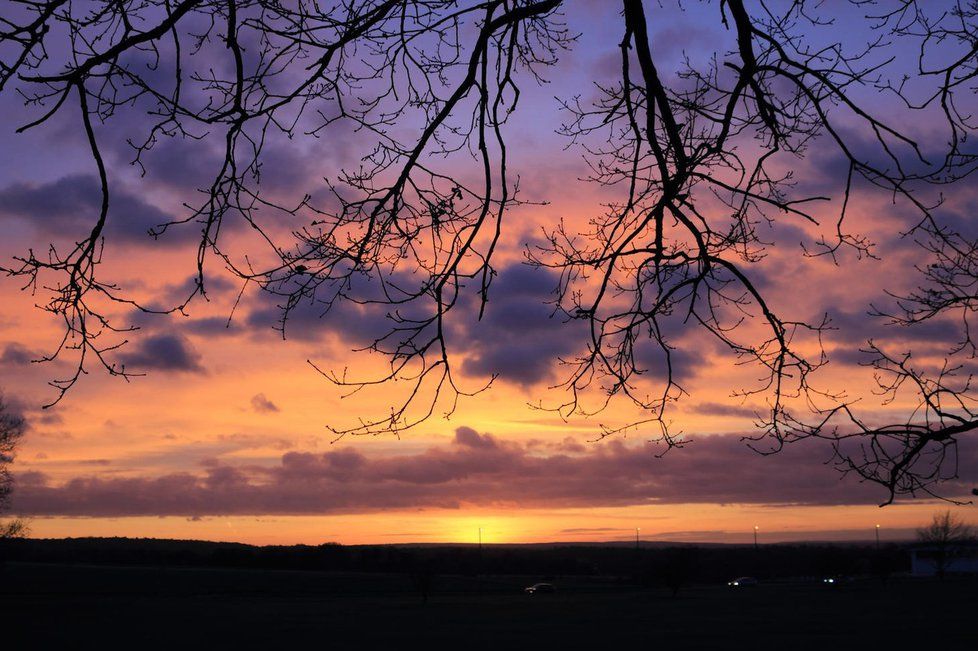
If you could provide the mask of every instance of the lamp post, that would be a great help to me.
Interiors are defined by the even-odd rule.
[[[482,534],[483,530],[481,526],[478,529],[478,558],[477,579],[478,591],[481,596],[483,588],[481,577],[483,572],[483,555]]]
[[[875,527],[876,547],[877,552],[879,552],[880,546],[880,525],[876,523]]]
[[[758,548],[758,527],[756,524],[754,527],[754,546],[755,552]]]
[[[640,545],[640,540],[639,536],[640,532],[640,528],[636,526],[635,533],[635,540],[636,550],[638,550]]]

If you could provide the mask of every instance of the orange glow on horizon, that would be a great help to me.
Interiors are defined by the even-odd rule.
[[[758,539],[761,544],[788,542],[846,540],[873,541],[878,529],[882,540],[913,540],[916,529],[926,523],[939,505],[918,503],[898,507],[887,512],[883,525],[874,524],[881,517],[877,507],[764,507],[688,505],[577,510],[462,510],[430,510],[330,516],[245,516],[82,518],[38,517],[30,522],[32,538],[108,536],[167,538],[235,542],[263,545],[340,543],[345,545],[427,543],[478,544],[480,526],[484,545],[565,542],[633,542],[638,527],[642,542],[674,542],[751,544],[755,530],[750,520],[758,517]]]

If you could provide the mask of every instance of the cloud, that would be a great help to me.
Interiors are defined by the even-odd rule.
[[[208,297],[212,298],[225,296],[240,289],[240,285],[227,276],[216,272],[205,274],[204,287]],[[185,300],[198,290],[198,276],[194,274],[185,278],[181,281],[168,285],[162,292],[168,304],[176,304]]]
[[[494,449],[497,447],[495,439],[489,434],[481,435],[476,431],[469,427],[463,426],[456,429],[455,436],[455,443],[459,445],[476,449]]]
[[[831,349],[828,353],[829,360],[834,364],[845,364],[855,366],[865,366],[870,364],[876,356],[872,353],[855,345],[848,347],[840,347]]]
[[[220,147],[205,139],[201,140],[190,138],[175,137],[162,139],[143,155],[143,161],[149,181],[159,183],[181,192],[196,188],[209,187],[223,164],[223,153]],[[131,160],[134,152],[127,146],[118,151],[122,158]]]
[[[275,287],[276,294],[264,290],[255,296],[254,306],[243,321],[254,332],[266,334],[275,330],[286,338],[306,342],[319,342],[330,337],[339,336],[353,347],[363,347],[388,334],[397,325],[391,318],[392,307],[379,302],[383,297],[382,284],[372,277],[359,276],[351,281],[352,286],[343,289],[344,298],[336,299],[337,286],[325,284],[316,298],[306,298],[291,306],[287,315],[282,306],[288,302],[281,294],[290,292],[296,286],[285,284]],[[391,274],[385,276],[386,288],[395,298],[403,298],[404,294],[393,289],[394,284],[406,292],[416,291],[420,285],[420,276]],[[424,297],[399,306],[396,314],[403,318],[421,318],[423,309],[433,309],[434,303]]]
[[[123,516],[150,515],[312,514],[359,513],[401,509],[456,508],[467,505],[556,509],[692,503],[799,505],[876,504],[884,497],[879,487],[840,479],[840,474],[824,464],[831,451],[816,442],[789,446],[778,455],[764,456],[751,452],[737,436],[704,436],[657,459],[652,445],[627,445],[621,440],[588,446],[584,453],[551,452],[543,454],[533,447],[460,427],[451,443],[408,454],[369,457],[353,446],[318,453],[288,451],[273,466],[231,466],[215,460],[203,465],[201,474],[174,473],[156,477],[77,477],[60,484],[37,472],[19,473],[13,508],[22,515]],[[950,494],[966,494],[978,473],[978,447],[962,441],[959,452],[961,480],[945,485]]]
[[[552,383],[562,379],[562,361],[572,361],[587,349],[587,324],[582,320],[568,320],[554,309],[553,302],[560,275],[552,271],[517,263],[501,269],[496,280],[491,286],[484,317],[478,321],[479,304],[476,296],[469,294],[460,304],[462,313],[451,325],[449,343],[467,351],[461,370],[468,375],[487,377],[497,373],[500,380],[527,387],[544,382]],[[670,345],[670,361],[673,380],[681,383],[697,375],[709,362],[706,352],[714,345],[711,340],[704,344],[694,342],[697,335],[681,317],[662,319],[660,331]],[[667,376],[666,355],[654,339],[640,337],[635,346],[634,362],[641,373],[661,381]]]
[[[829,336],[831,341],[850,346],[848,350],[841,346],[838,352],[843,354],[845,361],[851,363],[865,362],[872,357],[857,352],[861,348],[865,348],[870,339],[882,344],[885,348],[903,350],[910,348],[920,350],[924,348],[943,353],[960,342],[962,338],[960,324],[952,317],[937,317],[909,326],[891,324],[887,318],[870,316],[865,311],[838,309],[829,309],[830,325],[834,329]]]
[[[241,327],[233,321],[229,322],[227,316],[190,317],[180,313],[162,314],[152,313],[137,309],[132,309],[127,313],[126,322],[139,329],[142,333],[179,332],[209,338],[240,335],[242,331]],[[149,304],[149,308],[162,310],[171,309],[177,302],[161,303]]]
[[[262,413],[275,413],[280,411],[279,407],[273,402],[266,397],[264,393],[258,393],[251,398],[251,405],[255,412]]]
[[[558,285],[558,276],[552,272],[519,264],[514,264],[501,270],[491,286],[484,317],[478,321],[479,306],[477,297],[469,294],[460,306],[464,312],[453,322],[451,341],[468,351],[461,370],[468,375],[485,377],[498,373],[500,380],[526,386],[554,379],[560,359],[570,356],[582,345],[584,335],[581,322],[565,323],[546,302],[554,298],[553,292]]]
[[[33,360],[40,358],[39,354],[31,351],[19,343],[13,342],[7,344],[0,355],[0,364],[19,365],[29,364]]]
[[[491,286],[489,300],[483,319],[478,319],[481,305],[476,286],[463,287],[459,299],[446,319],[445,334],[450,353],[461,356],[460,371],[467,375],[482,378],[497,374],[500,381],[526,386],[554,379],[560,358],[572,355],[583,343],[583,330],[579,322],[565,323],[548,303],[558,283],[558,275],[517,263],[501,269]],[[437,311],[433,300],[426,294],[395,307],[376,302],[382,298],[380,282],[360,277],[354,280],[352,287],[343,292],[361,303],[340,299],[327,309],[327,297],[302,301],[292,307],[284,324],[285,337],[299,341],[316,342],[337,336],[352,348],[362,349],[383,338],[382,347],[392,349],[405,337],[404,324],[428,319]],[[273,328],[282,329],[282,298],[269,293],[261,293],[244,323],[256,332],[267,332]],[[423,277],[416,274],[394,274],[386,278],[386,290],[398,299],[419,289]],[[432,324],[422,337],[431,337],[436,333]]]
[[[218,336],[231,335],[237,334],[240,330],[235,328],[233,321],[229,322],[228,318],[221,316],[212,316],[210,317],[204,317],[187,319],[180,323],[183,330],[191,334],[203,336],[210,338]]]
[[[66,237],[77,238],[90,232],[99,214],[102,196],[100,186],[95,177],[86,175],[70,175],[48,183],[15,183],[0,189],[0,219],[20,219],[26,221],[39,232],[50,237]],[[110,241],[151,244],[154,240],[149,234],[150,229],[171,221],[173,217],[125,188],[112,186],[109,212],[104,233]],[[194,229],[178,228],[160,238],[160,242],[184,243],[199,236]]]
[[[178,334],[154,334],[137,340],[131,347],[126,348],[119,358],[128,371],[151,370],[196,373],[203,373],[204,370],[200,362],[200,355],[186,338]]]
[[[476,281],[460,289],[459,298],[446,318],[444,334],[450,355],[461,361],[455,367],[467,376],[482,379],[497,375],[498,381],[525,387],[554,382],[561,378],[561,361],[575,359],[586,347],[586,324],[580,320],[568,320],[552,305],[560,275],[552,271],[515,263],[500,268],[489,290],[488,302],[480,320],[481,300]],[[360,277],[343,293],[355,300],[340,299],[328,306],[329,296],[303,300],[291,307],[283,326],[286,338],[306,342],[319,342],[335,336],[354,349],[364,349],[380,339],[382,348],[391,350],[408,337],[405,324],[425,322],[437,312],[433,299],[426,294],[393,306],[381,302],[380,282]],[[689,327],[678,318],[661,323],[662,331],[672,345],[671,356],[673,379],[680,382],[695,376],[707,365],[706,346],[689,345]],[[246,326],[259,334],[283,328],[282,297],[263,292],[244,320]],[[643,372],[653,372],[658,379],[666,376],[665,355],[652,339],[639,341],[635,351],[636,363]],[[423,274],[394,274],[386,278],[386,289],[397,300],[420,290]],[[418,340],[435,336],[435,326],[431,324]]]
[[[759,414],[763,414],[768,410],[763,406],[740,405],[735,405],[713,402],[702,402],[692,407],[693,413],[710,416],[746,418],[754,419]]]

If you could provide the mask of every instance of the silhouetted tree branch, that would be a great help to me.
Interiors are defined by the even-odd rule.
[[[104,316],[118,302],[146,311],[181,311],[205,292],[208,265],[217,264],[278,298],[283,336],[296,308],[313,305],[328,319],[340,304],[353,304],[387,319],[390,328],[364,348],[387,358],[386,371],[369,379],[323,368],[323,377],[352,391],[399,381],[406,391],[388,412],[333,431],[338,435],[404,431],[484,387],[464,388],[456,375],[445,332],[466,293],[478,297],[480,318],[487,306],[505,217],[523,200],[507,157],[506,122],[518,107],[523,83],[535,83],[575,40],[560,17],[573,6],[562,0],[370,0],[323,6],[310,0],[25,1],[5,11],[0,24],[0,90],[19,92],[37,116],[20,130],[40,128],[74,109],[101,186],[101,207],[83,239],[22,256],[4,271],[47,297],[42,307],[63,320],[65,336],[48,359],[76,352],[75,374],[53,382],[60,399],[92,364],[124,378],[131,374],[113,355],[131,329]],[[871,342],[883,394],[913,387],[921,406],[901,425],[876,427],[861,422],[843,392],[816,388],[810,378],[828,360],[821,344],[830,320],[786,316],[772,303],[758,265],[769,250],[758,226],[780,222],[808,224],[823,234],[805,249],[806,256],[875,255],[871,237],[849,232],[846,212],[858,187],[884,192],[917,215],[906,236],[919,237],[937,262],[924,270],[928,288],[906,298],[896,324],[908,326],[952,309],[971,310],[972,245],[941,223],[927,189],[967,177],[977,163],[966,142],[974,127],[963,104],[973,91],[978,60],[974,7],[960,3],[854,0],[851,5],[870,15],[872,42],[854,44],[810,38],[828,22],[819,2],[751,3],[723,0],[712,7],[730,39],[704,65],[688,63],[674,75],[662,73],[648,25],[658,6],[637,0],[606,5],[620,20],[618,79],[596,81],[597,101],[565,97],[563,134],[584,152],[593,182],[618,196],[586,227],[556,223],[528,253],[530,263],[559,271],[554,307],[566,319],[587,325],[582,355],[565,360],[567,399],[553,408],[563,416],[594,413],[621,399],[647,414],[641,423],[669,448],[683,443],[668,426],[667,407],[685,393],[675,361],[677,332],[699,331],[760,375],[738,393],[764,397],[769,413],[753,446],[766,453],[807,437],[832,439],[842,467],[885,486],[891,494],[926,491],[945,476],[957,435],[973,430],[969,383],[951,360],[934,376]],[[102,154],[109,121],[128,110],[150,116],[142,138],[130,142],[137,167],[163,138],[221,142],[222,157],[207,188],[185,215],[151,230],[157,238],[176,228],[198,228],[195,287],[178,305],[150,309],[99,276],[113,181]],[[327,200],[304,196],[288,204],[262,184],[263,153],[270,138],[327,137],[340,128],[376,142],[357,168],[334,171]],[[832,147],[845,162],[834,196],[798,190],[792,170],[816,142]],[[893,39],[919,51],[917,75],[895,80],[875,50]],[[903,127],[911,116],[925,116],[947,135],[945,147],[923,146]],[[254,237],[246,251],[235,250],[224,233],[242,223]],[[879,97],[902,110],[903,118],[884,117]]]

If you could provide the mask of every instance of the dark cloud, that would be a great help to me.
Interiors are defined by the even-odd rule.
[[[257,180],[251,168],[243,174],[243,181],[253,189],[261,191],[262,196],[282,205],[296,205],[301,197],[308,194],[313,196],[313,204],[320,209],[329,193],[329,186],[323,179],[337,169],[358,163],[365,147],[354,126],[343,120],[339,120],[320,132],[318,138],[294,139],[277,132],[268,131],[262,140]],[[205,196],[194,191],[207,191],[224,166],[225,146],[223,135],[213,132],[199,132],[196,137],[177,136],[167,137],[159,133],[149,149],[143,152],[140,159],[145,173],[141,183],[176,194],[193,206]],[[108,141],[105,146],[113,152],[116,165],[128,165],[137,154],[127,141],[143,142],[150,128],[144,112],[119,113],[115,121],[115,128],[125,135]],[[243,226],[247,223],[230,215],[222,228]],[[278,222],[289,217],[281,213],[265,210],[264,215],[275,215]],[[207,103],[206,94],[197,99]],[[260,51],[262,47],[255,45],[255,51]],[[244,162],[239,155],[239,166]]]
[[[134,309],[127,314],[126,323],[138,328],[141,332],[148,333],[168,332],[166,333],[180,332],[209,338],[219,336],[240,334],[241,328],[236,326],[233,320],[229,321],[226,316],[190,317],[180,313],[160,314]],[[150,304],[146,307],[153,309],[171,309],[177,302]]]
[[[223,162],[223,152],[209,141],[186,138],[166,138],[161,140],[148,152],[144,154],[143,161],[149,181],[164,184],[183,193],[196,188],[210,187]],[[134,152],[129,147],[119,153],[131,159]]]
[[[178,334],[155,334],[137,339],[134,343],[127,347],[119,357],[120,361],[125,365],[127,371],[139,372],[145,370],[153,370],[179,372],[202,373],[204,370],[200,362],[200,355],[186,338]]]
[[[63,425],[64,423],[64,418],[62,414],[50,408],[48,408],[34,415],[32,419],[32,423],[38,425],[52,426]]]
[[[943,225],[962,235],[965,239],[972,240],[978,239],[978,220],[974,219],[978,211],[978,193],[973,186],[963,186],[956,189],[954,194],[947,197],[945,201],[935,212],[938,221]]]
[[[280,411],[279,407],[273,402],[266,397],[264,393],[258,393],[251,398],[251,404],[254,411],[261,413],[275,413]]]
[[[191,334],[199,335],[207,337],[236,334],[241,330],[234,327],[233,319],[230,323],[227,318],[219,316],[212,317],[192,318],[184,320],[181,324],[182,330]]]
[[[814,140],[803,158],[785,160],[801,172],[792,176],[792,199],[818,196],[831,198],[830,206],[837,211],[841,206],[841,196],[844,192],[850,162],[846,155],[833,140],[826,138]],[[857,132],[851,132],[846,135],[861,148],[869,151],[872,144]],[[810,209],[814,207],[810,205],[805,207]]]
[[[484,318],[477,320],[479,306],[476,297],[468,296],[462,307],[466,314],[453,324],[452,341],[469,353],[461,369],[467,374],[486,377],[497,373],[501,380],[523,385],[553,380],[560,359],[570,357],[581,345],[584,333],[581,322],[564,323],[547,302],[553,299],[558,280],[554,273],[520,264],[515,264],[501,270],[491,288]]]
[[[0,364],[19,365],[23,365],[31,363],[31,361],[41,357],[38,353],[31,351],[17,342],[13,342],[8,344],[4,347],[2,355],[0,355]]]
[[[657,459],[654,446],[629,446],[620,440],[588,446],[583,453],[551,452],[547,455],[516,442],[500,440],[465,427],[457,429],[454,442],[409,454],[371,458],[352,446],[320,453],[290,451],[282,455],[279,464],[269,467],[226,465],[214,460],[203,466],[202,474],[176,473],[153,478],[77,477],[59,485],[38,472],[19,473],[14,508],[23,515],[127,516],[154,515],[307,514],[352,513],[392,509],[455,508],[464,504],[537,508],[569,508],[692,503],[798,505],[873,504],[884,499],[880,488],[844,479],[825,463],[831,450],[816,443],[792,445],[777,455],[763,456],[750,451],[737,436],[704,436]],[[960,480],[944,486],[950,494],[966,494],[978,474],[978,447],[963,443],[960,447]]]
[[[865,347],[868,340],[872,339],[884,343],[897,343],[905,345],[918,342],[931,346],[937,345],[944,348],[952,347],[961,340],[962,334],[959,323],[952,318],[937,317],[909,326],[894,325],[885,317],[871,316],[865,311],[831,308],[828,312],[832,330],[829,335],[830,341],[848,344],[852,350],[851,355],[858,357],[855,350]]]
[[[66,237],[77,238],[90,232],[99,214],[101,202],[101,189],[95,177],[84,175],[72,175],[47,183],[15,183],[0,190],[0,218],[25,220],[40,233],[53,238]],[[150,229],[173,220],[172,216],[124,188],[113,185],[105,234],[111,241],[149,244],[155,240],[149,234]],[[160,238],[160,242],[182,243],[199,237],[193,228],[175,228]]]
[[[704,351],[709,350],[710,346],[698,346],[693,343],[693,337],[687,336],[681,343],[674,339],[667,339],[670,345],[668,355],[658,343],[650,339],[642,341],[635,347],[635,362],[638,370],[643,374],[650,374],[652,378],[662,380],[668,377],[670,373],[673,381],[680,384],[687,382],[697,375],[709,364],[709,360]]]
[[[207,296],[211,298],[220,297],[239,290],[241,285],[232,279],[217,273],[208,273],[205,277],[204,286]],[[185,278],[183,281],[167,286],[162,292],[169,304],[178,304],[184,301],[198,290],[198,278],[195,274]]]
[[[284,337],[301,341],[316,341],[321,339],[328,330],[324,322],[324,310],[313,302],[303,302],[290,312],[286,321],[283,333],[283,310],[270,294],[262,294],[257,301],[258,305],[251,310],[245,318],[245,324],[258,333],[266,333],[276,330],[282,331]]]
[[[291,291],[289,286],[275,287],[277,293],[261,292],[255,295],[252,309],[244,319],[244,324],[260,333],[276,332],[288,339],[303,341],[321,341],[332,336],[339,336],[353,347],[360,348],[390,333],[395,324],[391,317],[392,307],[375,302],[383,299],[384,286],[374,278],[362,276],[352,279],[350,287],[344,287],[344,297],[335,301],[334,288],[324,287],[319,296],[302,300],[290,308],[287,314],[283,309],[286,300],[279,294]],[[421,282],[420,277],[409,274],[391,274],[385,277],[386,288],[395,299],[402,299],[407,293],[417,291]],[[434,307],[433,301],[424,296],[397,307],[397,315],[403,319],[421,318],[430,314]]]
[[[461,289],[459,298],[446,320],[445,334],[450,354],[465,355],[459,369],[468,376],[486,378],[495,375],[502,381],[526,387],[559,379],[561,360],[573,360],[586,344],[586,324],[579,320],[568,320],[554,309],[552,302],[560,278],[552,271],[515,263],[500,269],[490,287],[488,303],[480,320],[481,299],[475,283]],[[395,311],[388,305],[368,302],[381,298],[377,280],[358,279],[347,293],[362,302],[339,300],[327,310],[327,304],[319,300],[302,300],[290,310],[284,322],[285,338],[313,342],[335,336],[359,350],[383,338],[382,346],[391,350],[405,331],[391,334],[393,328],[429,317],[435,313],[434,302],[426,295],[397,306],[396,317],[402,324],[394,322]],[[663,319],[661,333],[672,345],[672,373],[675,381],[684,381],[699,373],[708,362],[706,351],[716,344],[690,345],[690,325],[681,318]],[[259,333],[283,328],[281,298],[268,293],[258,295],[255,307],[245,316],[245,324]],[[636,362],[640,370],[658,379],[665,378],[665,356],[655,342],[647,338],[636,345]],[[387,279],[387,288],[398,287],[403,291],[391,290],[394,297],[399,298],[417,289],[421,281],[418,275],[401,274]],[[423,337],[434,336],[433,326]]]
[[[850,162],[846,152],[842,150],[833,138],[821,137],[812,142],[801,159],[784,161],[794,167],[792,198],[798,199],[804,196],[829,196],[836,210],[841,209]],[[899,151],[907,172],[916,166],[917,173],[927,173],[926,165],[921,164],[909,149],[902,143],[894,147],[895,143],[891,140],[885,145],[881,144],[872,129],[862,128],[856,124],[843,125],[836,121],[835,128],[837,133],[846,144],[846,149],[856,160],[879,169],[894,172],[890,152]],[[892,193],[863,179],[857,170],[853,177],[852,192],[854,196],[872,196],[884,199],[885,210],[896,211],[901,210],[892,203]],[[938,144],[932,154],[936,154],[935,159],[939,159],[944,155],[938,151],[942,144]]]
[[[71,434],[61,431],[53,431],[47,428],[61,426],[64,422],[64,417],[57,406],[42,408],[35,402],[24,398],[13,393],[4,391],[5,387],[0,383],[0,395],[9,413],[16,417],[24,419],[25,426],[31,433],[32,437],[37,437],[61,439],[71,439]]]
[[[456,429],[455,436],[455,443],[459,445],[476,449],[495,449],[497,446],[495,439],[490,434],[480,435],[475,429],[463,426]]]
[[[703,402],[693,406],[691,410],[694,413],[710,416],[715,416],[741,418],[755,418],[759,414],[763,414],[767,409],[761,406],[743,405],[732,405],[723,403],[711,402]]]
[[[479,298],[475,287],[463,288],[461,296],[448,318],[446,335],[450,351],[466,353],[461,370],[470,376],[485,377],[498,374],[501,380],[523,385],[528,385],[551,379],[559,358],[571,354],[579,343],[580,329],[552,315],[553,307],[546,304],[557,284],[557,278],[553,273],[515,264],[501,270],[491,287],[489,300],[483,320],[479,320]],[[329,307],[320,300],[305,300],[292,307],[284,323],[285,338],[303,341],[321,341],[328,337],[337,336],[353,348],[362,348],[390,334],[396,324],[391,306],[340,300]],[[257,304],[245,318],[246,325],[260,332],[283,328],[281,298],[265,293],[258,296]],[[426,295],[397,307],[395,318],[409,320],[428,317],[435,312],[434,302]],[[360,277],[346,293],[361,302],[380,299],[380,283]],[[401,274],[386,279],[388,289],[398,299],[402,294],[390,287],[399,287],[405,294],[418,290],[421,280],[417,275]],[[393,348],[402,332],[384,340],[385,347]]]
[[[829,360],[834,364],[844,364],[856,366],[859,365],[865,366],[870,364],[874,358],[873,354],[857,346],[841,347],[833,349],[827,352]]]
[[[325,156],[318,158],[311,156],[298,147],[295,141],[284,141],[265,146],[262,150],[260,172],[262,184],[279,192],[288,192],[300,196],[312,190],[314,185],[325,185],[320,174],[318,180],[314,170],[330,165],[333,161],[324,161]]]
[[[362,343],[367,332],[382,336],[390,327],[382,311],[340,300],[328,312],[325,305],[313,300],[302,300],[286,314],[280,305],[280,299],[274,295],[264,292],[258,296],[257,305],[245,318],[245,324],[258,333],[265,334],[276,332],[287,339],[310,342],[320,341],[333,334],[339,334],[350,340],[351,346]]]

